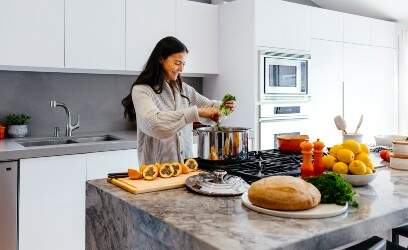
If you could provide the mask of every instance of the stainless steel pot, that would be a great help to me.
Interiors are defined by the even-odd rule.
[[[194,131],[198,136],[198,158],[205,160],[217,161],[220,160],[244,160],[248,158],[248,135],[251,130],[247,128],[233,127],[204,127],[195,129]]]

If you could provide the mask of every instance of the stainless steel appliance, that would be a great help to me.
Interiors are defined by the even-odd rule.
[[[260,51],[260,79],[261,99],[266,99],[275,98],[279,96],[300,96],[308,94],[308,81],[309,61],[311,58],[310,54],[286,52],[266,51]]]
[[[281,135],[295,135],[308,134],[310,130],[309,118],[310,110],[310,103],[306,101],[305,102],[293,101],[286,101],[282,102],[264,103],[260,105],[259,114],[259,126],[258,147],[260,150],[273,149],[277,148],[277,137]]]
[[[206,160],[216,161],[221,160],[243,160],[248,158],[248,135],[250,130],[248,128],[232,127],[220,127],[215,126],[211,127],[206,127],[198,128],[194,130],[198,137],[198,158]]]
[[[18,249],[17,226],[17,212],[18,204],[17,206],[18,188],[18,161],[12,161],[10,162],[0,162],[0,230],[0,248],[6,250],[14,250]]]
[[[197,159],[197,161],[201,169],[213,171],[216,170],[225,170],[228,174],[238,176],[245,180],[246,182],[251,183],[265,177],[277,175],[283,175],[300,176],[300,167],[302,159],[301,154],[287,153],[283,153],[278,150],[272,150],[252,151],[248,153],[248,159],[240,161],[220,162]]]

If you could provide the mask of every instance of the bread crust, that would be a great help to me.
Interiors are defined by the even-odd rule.
[[[321,199],[321,195],[318,189],[311,184],[299,178],[288,176],[271,176],[252,183],[248,191],[248,198],[253,205],[269,209],[287,211],[291,211],[304,210],[312,208],[319,204]]]

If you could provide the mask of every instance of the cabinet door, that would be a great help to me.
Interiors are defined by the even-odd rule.
[[[312,127],[311,125],[311,136],[314,138],[319,138],[324,141],[326,145],[330,146],[335,144],[341,142],[341,133],[335,126],[333,119],[336,115],[342,115],[343,111],[343,43],[337,42],[318,40],[312,39],[311,53],[312,57],[310,71],[310,81],[309,88],[311,96],[312,111],[310,115]]]
[[[182,41],[187,47],[189,51],[184,72],[191,73],[216,74],[218,71],[218,6],[214,5],[190,1],[184,0],[176,0],[176,37]]]
[[[370,24],[371,30],[371,45],[378,46],[388,47],[392,48],[396,48],[397,42],[397,37],[396,24],[392,22],[384,21],[382,20],[372,19]]]
[[[26,0],[10,0],[6,1],[0,1],[0,65],[24,66],[43,67],[64,67],[64,0],[40,0],[36,1]]]
[[[87,180],[106,178],[108,173],[127,172],[128,168],[132,168],[139,169],[138,163],[137,150],[132,148],[131,150],[123,150],[103,152],[93,153],[86,154],[86,162],[87,176]]]
[[[344,42],[370,45],[370,25],[371,19],[366,17],[349,14],[343,14],[344,22]]]
[[[364,114],[364,120],[360,132],[363,133],[367,142],[374,142],[373,136],[380,134],[393,134],[397,132],[398,126],[398,122],[397,111],[398,113],[396,74],[396,52],[394,49],[359,45],[345,44],[344,51],[344,109],[346,121],[349,126],[349,131],[355,130],[360,114]]]
[[[279,48],[310,51],[311,25],[311,8],[308,6],[281,1],[271,0],[256,0],[255,19],[256,42],[258,46],[274,47]]]
[[[126,70],[137,71],[142,71],[153,49],[159,40],[167,36],[175,36],[175,0],[126,0]]]
[[[66,5],[65,14],[66,18],[65,23],[65,37],[66,43],[65,47],[66,65],[67,68],[93,69],[116,70],[125,70],[125,0],[67,0]]]
[[[312,38],[322,39],[336,41],[343,41],[343,14],[339,12],[334,11],[320,8],[311,8],[311,34]],[[313,44],[312,47],[313,50]]]
[[[19,204],[19,250],[29,250],[33,249],[50,250],[61,249],[59,250],[85,249],[85,190],[86,172],[85,159],[83,155],[69,155],[65,156],[61,156],[25,159],[20,160]]]

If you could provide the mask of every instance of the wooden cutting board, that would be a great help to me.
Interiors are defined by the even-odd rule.
[[[158,177],[151,181],[142,179],[136,180],[132,180],[127,177],[125,178],[108,178],[107,181],[129,192],[136,194],[145,193],[164,190],[178,188],[185,186],[185,182],[188,177],[196,175],[202,172],[201,171],[192,172],[187,174],[181,174],[180,176],[168,178],[164,178]]]

